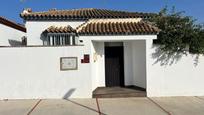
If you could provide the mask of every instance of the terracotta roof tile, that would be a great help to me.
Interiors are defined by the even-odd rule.
[[[81,25],[81,26],[77,28],[77,33],[80,35],[126,35],[143,34],[158,34],[158,33],[160,30],[156,27],[152,26],[152,25],[145,22],[141,20],[137,19],[93,19]]]
[[[118,11],[114,10],[100,9],[88,8],[84,8],[86,9],[82,9],[64,10],[51,10],[43,12],[32,12],[30,8],[28,11],[24,10],[20,15],[23,19],[28,20],[45,20],[50,19],[48,20],[55,19],[63,19],[61,20],[68,19],[84,19],[101,18],[150,18],[156,14],[152,13],[142,13],[136,12]]]
[[[43,32],[46,33],[76,33],[76,30],[74,29],[70,26],[60,27],[52,26],[48,28]]]
[[[130,18],[126,19],[91,19],[87,22],[83,24],[76,28],[76,30],[74,29],[70,26],[60,27],[52,26],[45,30],[44,33],[75,33],[81,35],[131,35],[150,34],[158,34],[158,33],[160,30],[156,27],[152,26],[152,25],[145,22],[140,18]]]

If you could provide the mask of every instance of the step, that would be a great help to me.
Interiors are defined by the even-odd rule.
[[[98,97],[96,98],[110,98],[125,97],[146,97],[146,91],[143,89],[137,87],[131,88],[133,87],[100,87],[96,88],[93,92],[93,93],[92,97],[94,98]]]
[[[91,97],[96,98],[121,98],[134,97],[146,97],[146,92],[142,92],[144,93],[141,92],[139,93],[128,93],[124,94],[120,93],[116,94],[93,94],[93,96]]]

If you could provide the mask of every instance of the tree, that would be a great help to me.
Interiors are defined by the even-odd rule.
[[[158,15],[151,19],[151,23],[152,21],[161,31],[158,36],[158,39],[154,41],[154,44],[160,44],[160,49],[170,55],[176,53],[184,53],[188,50],[191,53],[196,54],[200,54],[200,53],[204,54],[204,26],[200,24],[196,24],[196,20],[195,20],[191,17],[187,16],[183,16],[184,12],[176,12],[174,7],[173,9],[172,7],[172,11],[169,12],[167,8],[165,8],[161,10]]]

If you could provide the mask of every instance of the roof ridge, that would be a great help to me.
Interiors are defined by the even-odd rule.
[[[78,9],[57,9],[53,10],[49,9],[50,10],[40,11],[30,12],[31,14],[34,13],[32,14],[37,13],[43,13],[52,12],[65,11],[70,11],[83,10],[87,9],[88,11],[89,9],[92,10],[97,8],[80,8]],[[23,13],[24,12],[20,13],[23,14]]]
[[[68,9],[64,10],[60,9],[54,9],[46,11],[36,12],[32,12],[32,10],[30,9],[25,9],[20,15],[23,19],[28,20],[44,20],[48,19],[53,20],[60,19],[58,20],[73,19],[77,19],[86,20],[96,18],[100,19],[103,18],[147,18],[145,19],[151,18],[157,14],[152,13],[134,12],[130,11],[118,10],[108,9],[90,8],[81,8],[79,9]]]
[[[41,11],[31,12],[32,13],[41,13],[50,12],[54,11],[52,12],[57,11],[69,11],[84,10],[105,10],[117,12],[131,13],[135,13],[148,14],[155,14],[151,12],[142,12],[132,11],[120,10],[112,9],[98,8],[75,8],[73,9],[62,9],[50,10],[50,9],[45,11]]]

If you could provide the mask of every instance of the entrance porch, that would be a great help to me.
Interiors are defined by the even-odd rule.
[[[147,55],[146,47],[149,47],[147,43],[147,39],[152,37],[147,36],[142,38],[142,36],[134,36],[134,39],[130,36],[124,36],[126,37],[119,36],[114,40],[115,36],[106,36],[106,38],[96,39],[92,40],[93,47],[92,48],[93,63],[92,66],[92,97],[105,97],[103,98],[110,97],[108,98],[115,97],[144,97],[146,96],[147,72],[147,59],[146,55]]]
[[[137,40],[133,41],[114,41],[95,42],[95,50],[98,54],[97,50],[98,51],[104,55],[102,60],[104,60],[103,64],[96,65],[96,69],[98,67],[101,71],[101,68],[105,67],[104,75],[102,79],[104,80],[104,85],[102,86],[98,86],[94,89],[92,97],[95,98],[104,98],[125,97],[145,97],[146,95],[146,64],[145,56],[146,56],[145,44],[145,40],[141,40],[135,41]],[[97,75],[101,78],[103,76]],[[97,63],[98,59],[97,61],[94,63]],[[96,73],[96,75],[98,74],[100,73]],[[101,44],[103,45],[98,45]]]

